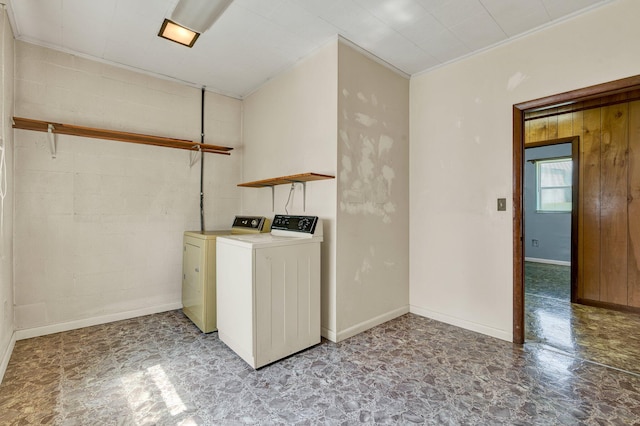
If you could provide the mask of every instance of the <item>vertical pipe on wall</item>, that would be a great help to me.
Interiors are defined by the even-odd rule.
[[[200,151],[200,212],[201,232],[205,232],[204,213],[204,195],[203,188],[204,166],[204,152]],[[204,115],[205,93],[205,89],[206,88],[202,87],[201,94],[201,143],[204,144]]]

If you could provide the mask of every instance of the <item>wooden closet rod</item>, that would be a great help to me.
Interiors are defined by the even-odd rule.
[[[230,155],[230,151],[234,148],[208,144],[185,140],[133,133],[87,127],[43,121],[17,117],[13,117],[13,128],[44,132],[49,132],[50,124],[52,127],[51,132],[55,134],[61,134],[93,138],[125,142],[166,147],[226,155]]]

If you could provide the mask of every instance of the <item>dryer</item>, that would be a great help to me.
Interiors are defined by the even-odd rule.
[[[207,231],[185,231],[183,238],[183,263],[182,296],[183,312],[202,332],[207,333],[217,330],[216,313],[216,238],[223,235],[251,233],[270,232],[270,220],[260,216],[235,216],[231,230]]]
[[[323,239],[321,218],[310,216],[275,215],[270,234],[221,236],[217,240],[217,317],[219,338],[255,369],[319,343],[321,339],[320,310],[320,246]]]

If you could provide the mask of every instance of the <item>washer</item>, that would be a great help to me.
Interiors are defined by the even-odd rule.
[[[183,312],[204,334],[217,330],[216,315],[216,238],[223,235],[249,233],[270,232],[270,220],[259,216],[235,216],[231,230],[209,231],[202,232],[198,231],[185,231],[183,238],[183,265],[182,296]]]
[[[217,239],[217,317],[219,338],[255,369],[319,343],[321,339],[320,318],[320,247],[323,240],[322,221],[316,216],[275,215],[270,234],[224,236]]]

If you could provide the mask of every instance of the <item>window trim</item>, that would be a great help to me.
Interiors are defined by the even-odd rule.
[[[572,167],[571,176],[573,176],[573,168],[574,164],[572,156],[560,156],[562,157],[545,158],[534,160],[536,172],[536,213],[547,214],[564,214],[571,213],[573,208],[573,181],[569,185],[559,186],[548,186],[543,188],[541,185],[541,168],[544,164],[564,162],[570,162]],[[566,210],[555,210],[541,209],[541,193],[543,189],[566,189],[567,187],[570,191],[571,195],[571,202]]]

